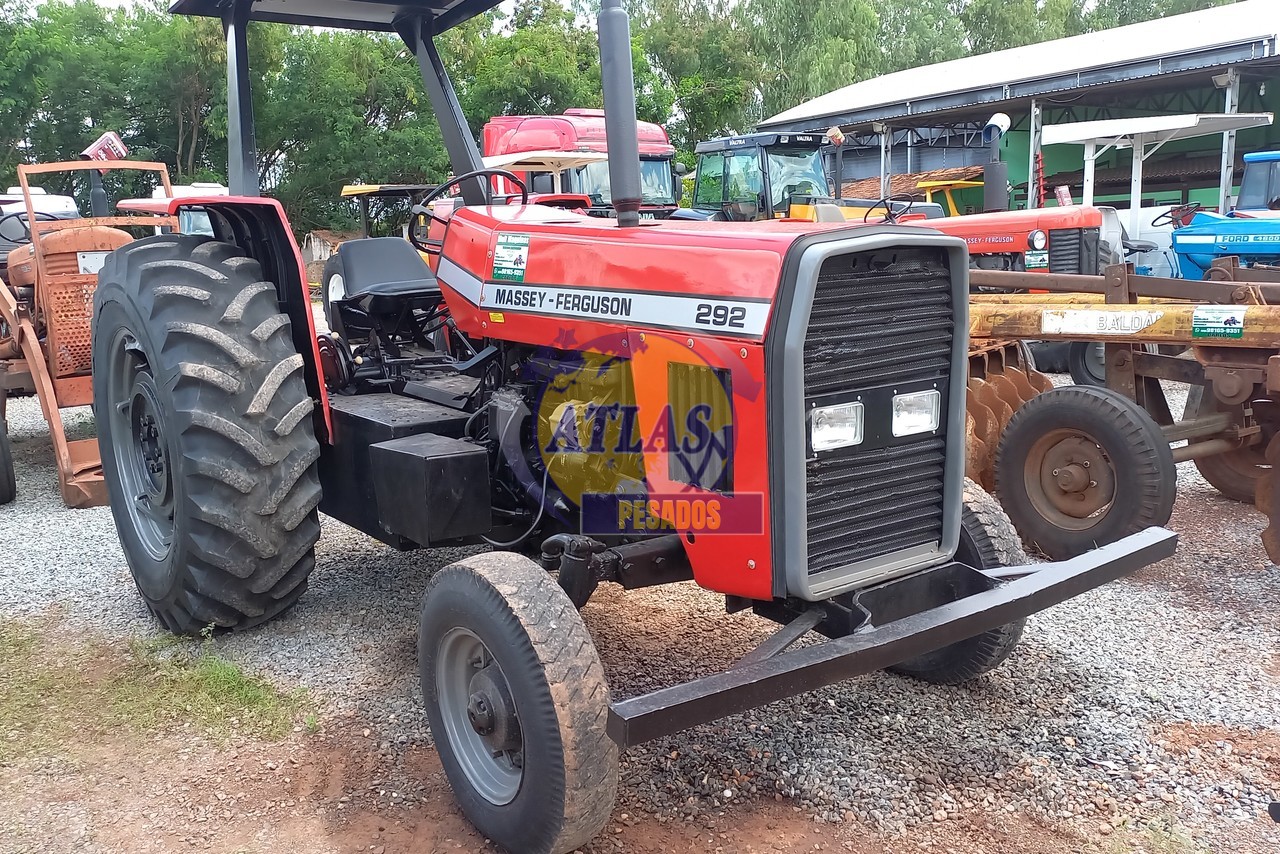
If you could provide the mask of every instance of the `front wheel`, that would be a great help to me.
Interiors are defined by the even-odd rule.
[[[960,542],[956,554],[956,561],[979,570],[1025,565],[1029,562],[1011,522],[996,500],[976,483],[966,478],[961,516]],[[959,684],[974,679],[998,666],[1009,657],[1021,638],[1026,623],[1023,618],[892,667],[890,671],[935,684]]]
[[[999,443],[996,465],[997,494],[1024,541],[1055,560],[1066,559],[1169,520],[1176,495],[1176,474],[1172,453],[1159,425],[1136,403],[1109,389],[1070,385],[1045,392],[1025,403],[1009,422]]]
[[[572,602],[546,572],[526,557],[508,551],[475,555],[441,569],[432,579],[423,597],[418,634],[419,672],[429,723],[444,769],[464,814],[482,833],[508,850],[552,854],[574,850],[601,832],[612,810],[618,782],[618,749],[606,732],[610,696],[596,649]]]

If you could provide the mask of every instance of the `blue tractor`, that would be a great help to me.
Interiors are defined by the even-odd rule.
[[[1198,203],[1174,208],[1159,217],[1153,225],[1166,221],[1173,223],[1172,246],[1177,258],[1180,277],[1190,279],[1203,279],[1215,259],[1237,255],[1241,265],[1280,264],[1280,151],[1245,154],[1245,169],[1237,206],[1225,215],[1202,210]]]

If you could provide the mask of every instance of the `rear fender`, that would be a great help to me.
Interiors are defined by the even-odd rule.
[[[266,280],[275,284],[279,301],[290,321],[293,341],[304,362],[303,369],[309,395],[318,402],[318,409],[323,422],[322,441],[332,444],[332,426],[327,390],[322,379],[316,328],[304,263],[286,215],[278,200],[258,197],[210,196],[158,200],[167,204],[167,213],[176,215],[182,209],[202,210],[209,215],[215,239],[235,244],[261,264]]]

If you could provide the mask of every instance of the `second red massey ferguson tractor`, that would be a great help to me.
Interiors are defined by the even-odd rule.
[[[963,241],[921,228],[793,223],[642,222],[629,27],[619,0],[605,0],[598,22],[616,219],[593,218],[533,204],[488,204],[492,170],[485,170],[431,37],[495,6],[498,1],[180,0],[176,13],[227,16],[233,197],[171,199],[163,208],[206,212],[215,236],[162,235],[128,244],[107,258],[94,299],[95,412],[115,523],[138,589],[158,619],[175,632],[259,625],[299,600],[314,565],[321,511],[401,550],[476,542],[493,548],[438,570],[423,593],[417,641],[423,697],[440,759],[463,810],[484,835],[514,851],[570,851],[601,831],[615,802],[619,749],[825,685],[888,668],[935,683],[974,679],[1010,655],[1028,615],[1172,554],[1175,535],[1153,528],[1065,562],[1027,565],[998,505],[964,478],[968,265]],[[316,333],[299,251],[278,203],[256,196],[244,31],[249,19],[397,32],[416,54],[456,172],[465,205],[454,209],[427,250],[439,256],[434,274],[408,242],[395,238],[349,242],[345,303],[369,331],[358,344]],[[577,610],[601,582],[633,588],[690,580],[782,626],[729,670],[633,697],[612,698],[594,645]],[[813,631],[827,640],[792,648]]]

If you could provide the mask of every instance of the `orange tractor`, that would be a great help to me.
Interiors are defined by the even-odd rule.
[[[8,253],[6,278],[0,278],[0,505],[17,497],[12,455],[5,419],[8,395],[36,393],[51,434],[62,499],[69,507],[82,508],[108,503],[97,438],[67,439],[61,410],[92,405],[90,319],[97,274],[107,255],[134,240],[127,228],[144,228],[152,234],[157,226],[177,229],[176,217],[100,216],[67,219],[39,211],[32,190],[32,176],[54,173],[132,170],[156,174],[167,195],[173,195],[166,167],[156,162],[83,160],[16,167],[23,203],[21,209],[0,215],[0,238],[18,246]],[[95,213],[105,213],[105,199],[95,203]]]

